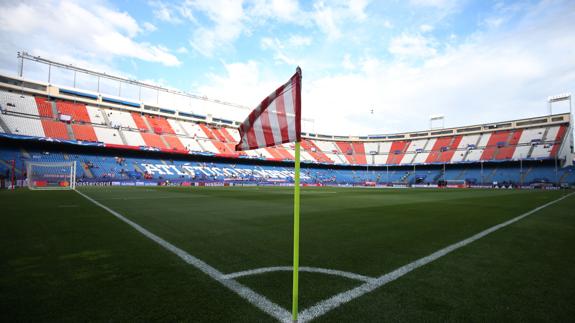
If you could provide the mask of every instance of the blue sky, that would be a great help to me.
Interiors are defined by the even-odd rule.
[[[356,135],[421,130],[427,129],[429,115],[445,115],[447,127],[541,115],[546,112],[546,97],[574,90],[575,78],[575,1],[464,1],[442,0],[376,1],[210,0],[165,1],[98,0],[89,2],[76,0],[16,1],[5,0],[0,3],[0,71],[14,74],[17,66],[15,56],[19,50],[73,64],[253,107],[272,90],[287,79],[299,64],[303,71],[303,114],[314,122],[304,122],[304,130],[331,134]],[[162,104],[200,113],[241,120],[249,111],[197,103],[182,105],[168,100]],[[25,76],[45,80],[45,71],[28,66]],[[565,111],[566,105],[558,105],[556,111]]]

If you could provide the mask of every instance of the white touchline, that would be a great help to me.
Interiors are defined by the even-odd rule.
[[[350,290],[338,294],[320,302],[313,306],[302,311],[298,316],[298,322],[307,322],[316,318],[336,308],[341,305],[372,291],[384,285],[397,279],[418,268],[438,259],[487,235],[516,222],[528,216],[560,201],[574,194],[574,192],[547,203],[514,218],[489,228],[474,235],[468,238],[451,245],[399,268],[387,274],[381,276],[372,281],[363,284]]]
[[[560,201],[574,194],[575,192],[563,196],[507,221],[491,227],[472,236],[401,267],[391,272],[375,278],[343,271],[311,267],[300,267],[300,271],[321,273],[340,276],[365,282],[364,284],[326,299],[304,310],[298,314],[298,323],[308,322],[352,300],[370,292],[409,273],[414,270],[438,259],[487,235],[516,222],[528,216]],[[264,312],[282,322],[292,322],[292,317],[289,311],[236,281],[232,278],[242,277],[276,271],[292,270],[292,266],[284,266],[260,268],[228,274],[224,274],[208,264],[173,245],[147,230],[141,226],[79,191],[75,191],[98,206],[102,208],[158,244],[175,254],[187,263],[197,268],[224,286],[233,291]]]
[[[287,322],[291,322],[291,313],[285,309],[245,286],[232,279],[226,279],[224,274],[208,264],[166,241],[115,211],[77,190],[76,192],[91,202],[105,210],[130,226],[142,234],[176,255],[187,263],[197,268],[224,286],[233,291],[264,312],[270,315],[280,321]]]
[[[299,268],[299,272],[319,273],[344,277],[350,279],[366,282],[374,281],[376,278],[366,276],[350,272],[347,272],[338,270],[304,266]],[[231,279],[272,272],[281,271],[292,271],[294,266],[277,266],[275,267],[270,267],[260,268],[238,272],[226,274],[223,278]]]

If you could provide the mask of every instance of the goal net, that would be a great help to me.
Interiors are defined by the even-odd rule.
[[[27,180],[28,188],[32,190],[70,190],[75,189],[76,181],[76,162],[59,162],[55,163],[41,162],[27,162]]]
[[[462,188],[466,187],[466,181],[464,180],[445,180],[445,186],[449,188]]]

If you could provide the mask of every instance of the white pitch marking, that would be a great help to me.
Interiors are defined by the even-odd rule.
[[[556,203],[574,194],[574,192],[547,203],[514,218],[489,228],[461,241],[439,250],[427,256],[399,268],[387,274],[385,274],[371,281],[322,301],[313,306],[302,311],[298,316],[298,322],[308,322],[350,301],[374,290],[407,274],[414,270],[438,259],[481,238],[518,221],[530,215]]]
[[[299,267],[299,272],[304,272],[319,273],[338,276],[360,281],[367,282],[375,281],[376,278],[366,276],[349,272],[342,271],[330,269],[321,268],[313,267],[307,267]],[[260,268],[244,271],[227,274],[222,278],[229,279],[235,279],[235,278],[248,276],[272,272],[281,271],[292,271],[294,267],[290,266],[277,266],[275,267],[270,267]]]
[[[210,265],[168,242],[120,214],[79,191],[77,189],[76,192],[98,206],[107,211],[145,236],[176,255],[187,263],[197,268],[224,286],[233,291],[264,312],[282,322],[291,322],[292,316],[290,312],[247,287],[232,279],[228,279],[224,278],[225,275]]]

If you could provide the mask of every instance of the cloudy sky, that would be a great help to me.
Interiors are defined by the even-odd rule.
[[[575,90],[575,1],[515,1],[395,0],[383,1],[205,0],[166,1],[100,0],[85,1],[63,0],[0,0],[0,73],[16,74],[17,67],[16,52],[22,50],[40,56],[247,106],[255,107],[263,97],[290,77],[298,64],[303,70],[303,114],[315,122],[304,122],[304,130],[330,134],[353,135],[379,134],[428,129],[430,115],[445,115],[447,127],[541,115],[547,112],[546,97]],[[250,111],[226,107],[222,109],[191,102],[180,109],[241,119]],[[25,76],[46,81],[46,71],[38,67],[26,65]],[[566,103],[555,106],[555,112],[567,111]]]

